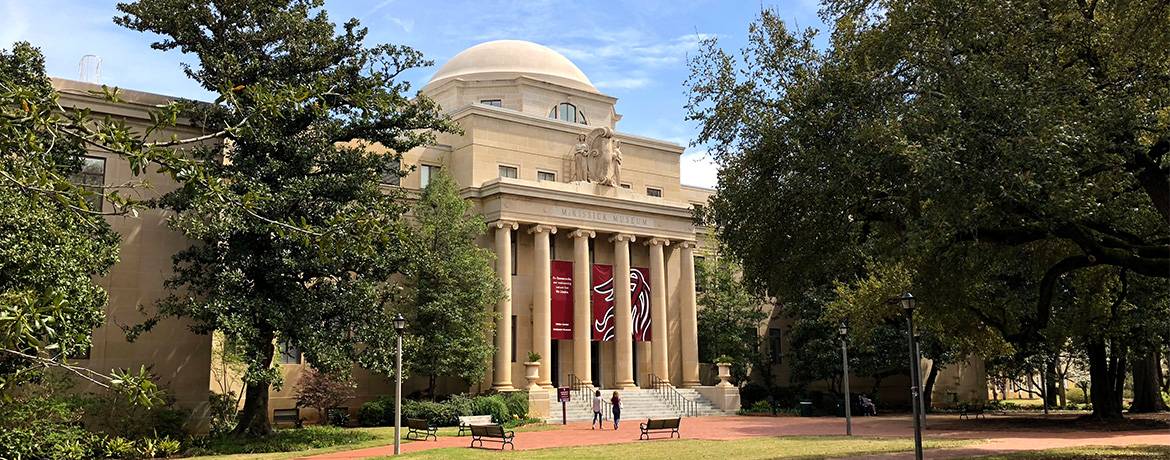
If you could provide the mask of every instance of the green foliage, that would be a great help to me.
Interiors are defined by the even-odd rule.
[[[529,351],[527,357],[527,362],[539,362],[542,358],[540,354],[534,351]]]
[[[489,396],[479,396],[474,399],[472,415],[491,415],[493,423],[503,423],[512,419],[508,404],[505,400],[504,396],[498,394]],[[527,417],[526,413],[520,417]]]
[[[209,434],[212,436],[217,436],[229,432],[236,425],[239,410],[238,407],[238,396],[233,392],[222,394],[213,392],[209,392],[208,400]]]
[[[495,324],[494,305],[505,295],[493,267],[494,255],[488,250],[477,245],[476,241],[485,231],[482,216],[471,214],[471,205],[459,195],[458,185],[448,173],[441,170],[430,181],[413,210],[410,241],[416,248],[415,254],[403,270],[403,309],[409,325],[407,354],[411,372],[431,376],[428,392],[433,399],[435,376],[455,376],[470,384],[482,380],[495,349],[491,339]]]
[[[277,430],[270,436],[259,439],[244,438],[235,436],[223,436],[205,439],[201,444],[187,449],[184,454],[191,456],[244,454],[253,453],[291,452],[371,441],[377,439],[375,435],[366,431],[329,426],[308,426],[300,429],[287,429]]]
[[[148,406],[129,401],[120,395],[111,393],[100,393],[82,396],[75,399],[82,414],[80,420],[88,431],[101,434],[125,437],[131,439],[142,439],[160,436],[178,438],[186,436],[185,425],[189,416],[188,411],[175,407],[172,400]]]
[[[509,413],[512,418],[519,418],[523,419],[528,417],[529,402],[527,392],[523,391],[514,391],[512,392],[507,392],[502,394]]]
[[[452,426],[457,425],[457,418],[459,415],[454,408],[446,404],[442,403],[427,401],[421,401],[405,400],[401,411],[404,419],[410,418],[423,419],[436,426]]]
[[[762,360],[757,327],[768,316],[764,309],[766,302],[763,296],[756,294],[742,279],[742,269],[732,261],[721,258],[711,258],[700,261],[696,267],[699,290],[697,301],[700,306],[697,315],[699,336],[704,338],[699,345],[700,361],[709,363],[724,362],[732,364],[732,374],[735,381],[745,380],[749,365]]]
[[[175,274],[166,284],[175,293],[160,304],[161,314],[188,318],[195,333],[222,332],[241,347],[248,390],[237,432],[257,436],[268,435],[267,387],[280,379],[273,361],[274,343],[278,338],[301,350],[308,361],[323,372],[348,371],[355,363],[385,374],[392,374],[394,332],[387,281],[416,256],[399,218],[405,209],[400,191],[379,186],[383,178],[406,173],[399,168],[400,153],[433,141],[435,131],[453,131],[454,126],[426,96],[409,96],[410,83],[398,79],[401,72],[431,64],[410,47],[364,44],[366,32],[355,19],[336,27],[322,8],[321,0],[244,1],[224,10],[210,3],[163,0],[141,0],[117,5],[122,14],[115,22],[131,29],[160,35],[153,48],[188,52],[194,63],[184,69],[189,77],[219,97],[211,104],[186,105],[186,115],[205,131],[230,131],[232,142],[227,151],[220,145],[201,146],[191,153],[206,165],[206,175],[231,187],[217,192],[186,186],[164,197],[162,204],[174,213],[170,225],[194,242],[175,257]],[[247,206],[221,206],[224,199]]]
[[[362,426],[368,427],[385,425],[386,415],[387,410],[383,400],[376,400],[363,403],[359,408],[357,413],[358,423]],[[390,412],[394,411],[391,407]]]
[[[744,263],[744,274],[812,321],[849,317],[861,335],[901,316],[883,297],[910,290],[919,298],[918,318],[925,331],[940,336],[935,350],[942,361],[972,353],[992,356],[1009,352],[1048,353],[1074,330],[1095,368],[1094,396],[1112,401],[1100,415],[1120,416],[1120,394],[1109,390],[1120,369],[1104,365],[1122,359],[1126,347],[1107,347],[1106,342],[1127,344],[1144,319],[1164,316],[1162,302],[1150,301],[1137,285],[1150,282],[1165,296],[1170,269],[1170,123],[1170,15],[1162,2],[935,2],[911,0],[846,2],[824,1],[828,46],[817,48],[817,30],[790,30],[776,10],[764,10],[751,27],[745,48],[738,54],[726,52],[711,38],[691,62],[689,117],[702,125],[699,138],[722,166],[718,191],[710,207],[728,253]],[[818,349],[817,335],[793,330],[805,338],[794,350]],[[1140,334],[1155,341],[1166,329]]]

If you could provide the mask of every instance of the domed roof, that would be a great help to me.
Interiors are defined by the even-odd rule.
[[[478,44],[459,53],[440,68],[425,86],[429,87],[452,78],[474,79],[479,80],[512,78],[522,75],[586,91],[597,93],[598,91],[580,69],[563,55],[547,47],[532,42],[520,40],[497,40]]]

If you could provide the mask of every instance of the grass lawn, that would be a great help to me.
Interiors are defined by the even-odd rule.
[[[717,457],[732,459],[818,458],[888,453],[913,450],[913,442],[905,439],[823,436],[819,437],[766,437],[727,441],[689,440],[662,440],[593,446],[553,448],[502,452],[483,449],[457,448],[444,448],[406,454],[401,457],[413,459],[479,459],[483,458],[548,459],[577,458],[602,459],[606,458],[625,459],[703,459]],[[934,441],[926,441],[926,448],[947,448],[960,447],[981,442],[976,440],[952,440]]]
[[[279,460],[311,455],[373,447],[392,444],[394,437],[394,427],[348,428],[311,426],[301,429],[280,429],[271,437],[260,441],[244,442],[232,439],[214,441],[205,448],[192,452],[201,460]],[[534,424],[514,428],[518,432],[528,432],[555,429],[554,425]],[[444,427],[439,430],[439,436],[457,436],[458,427]],[[401,434],[405,436],[408,430],[403,426]],[[404,438],[403,443],[412,442]]]
[[[1047,450],[979,457],[982,460],[1046,460],[1050,459],[1073,460],[1111,460],[1134,459],[1159,459],[1170,458],[1170,446],[1093,446]]]

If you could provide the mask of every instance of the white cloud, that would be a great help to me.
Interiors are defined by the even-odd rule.
[[[411,19],[403,19],[396,17],[387,16],[387,20],[399,26],[405,32],[409,34],[414,30],[415,20]]]
[[[647,86],[651,81],[646,78],[618,78],[611,80],[606,80],[595,82],[596,87],[604,89],[635,89]]]
[[[680,165],[680,178],[682,184],[687,185],[715,188],[717,184],[717,178],[718,166],[705,150],[684,153],[681,158]]]

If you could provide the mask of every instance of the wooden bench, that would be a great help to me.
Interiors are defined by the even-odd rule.
[[[470,447],[476,447],[476,442],[480,442],[479,447],[483,447],[483,442],[488,441],[501,443],[500,450],[503,450],[505,445],[510,445],[514,451],[515,447],[512,441],[515,435],[514,431],[505,431],[501,425],[492,424],[490,425],[470,425],[472,439]]]
[[[437,433],[438,427],[430,426],[428,421],[423,419],[414,419],[408,418],[407,421],[408,432],[406,436],[407,439],[411,439],[411,435],[414,435],[414,439],[418,440],[420,436],[425,440],[433,436],[437,442]]]
[[[273,426],[291,425],[297,428],[302,428],[304,420],[300,416],[299,409],[277,409],[273,411]]]
[[[490,415],[481,415],[477,416],[458,416],[459,424],[458,436],[463,436],[465,432],[469,432],[472,425],[490,425],[492,421]]]
[[[679,429],[681,418],[675,418],[671,419],[648,419],[646,423],[640,424],[641,433],[640,440],[649,440],[651,432],[661,431],[665,431],[669,430],[672,439],[676,434],[681,439],[681,435]]]
[[[981,404],[970,405],[965,404],[961,406],[960,411],[959,418],[962,419],[965,417],[969,419],[982,417],[985,418],[985,407]]]

